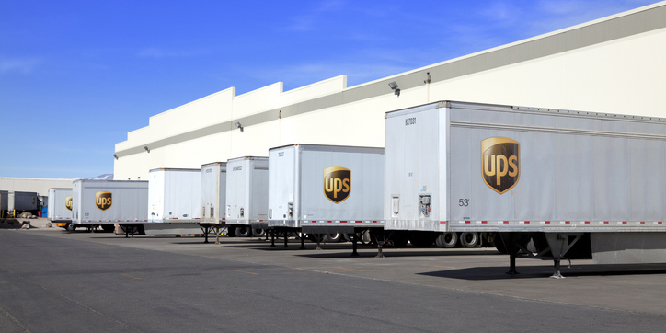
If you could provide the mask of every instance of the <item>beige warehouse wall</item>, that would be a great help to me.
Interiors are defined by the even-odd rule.
[[[48,196],[48,190],[51,188],[72,188],[74,179],[58,179],[36,178],[6,178],[0,177],[0,190],[15,191],[37,192],[42,196]]]
[[[347,76],[340,76],[283,93],[281,82],[235,97],[233,87],[150,118],[150,126],[128,133],[128,141],[116,144],[115,179],[146,179],[149,169],[159,167],[198,167],[202,164],[247,155],[266,156],[269,148],[285,144],[306,143],[377,146],[384,146],[384,112],[409,107],[444,99],[557,109],[568,109],[649,116],[666,118],[666,99],[663,93],[666,89],[666,25],[666,2],[631,11],[559,31],[352,87],[346,87]],[[397,97],[386,83],[395,81],[402,90]],[[237,120],[245,127],[243,133],[233,125]],[[141,149],[145,143],[152,148],[150,154]],[[432,84],[427,83],[429,73]]]

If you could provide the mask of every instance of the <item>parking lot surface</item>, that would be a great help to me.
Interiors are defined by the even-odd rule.
[[[308,242],[304,251],[297,240],[291,240],[286,249],[279,240],[273,248],[265,239],[221,237],[221,244],[204,244],[202,237],[140,236],[127,238],[108,233],[66,232],[62,229],[41,227],[27,230],[0,230],[0,331],[109,331],[172,332],[189,330],[240,331],[334,331],[353,329],[368,331],[402,330],[439,332],[444,330],[477,331],[508,329],[515,331],[601,331],[660,331],[666,323],[665,295],[666,265],[594,265],[588,260],[573,260],[571,269],[563,269],[566,280],[549,279],[553,271],[551,262],[532,259],[518,260],[519,275],[507,275],[509,259],[492,248],[385,248],[386,258],[375,258],[377,251],[373,246],[359,246],[360,257],[351,257],[350,243],[322,244],[322,250],[315,250],[315,244]]]

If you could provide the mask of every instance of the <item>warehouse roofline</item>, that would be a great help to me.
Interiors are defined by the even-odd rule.
[[[484,51],[467,55],[440,63],[434,64],[396,75],[380,79],[359,85],[345,88],[341,91],[277,108],[270,109],[246,116],[210,125],[205,127],[151,142],[137,143],[132,148],[116,150],[115,155],[120,157],[144,152],[144,144],[154,149],[195,139],[218,133],[235,130],[234,122],[240,122],[245,127],[346,104],[394,93],[385,87],[389,82],[399,80],[400,89],[405,90],[424,85],[424,79],[430,74],[431,82],[435,83],[490,70],[508,65],[521,63],[643,33],[666,28],[666,1],[648,6],[641,7],[611,16],[591,21],[565,29],[558,30],[528,39],[514,42]]]

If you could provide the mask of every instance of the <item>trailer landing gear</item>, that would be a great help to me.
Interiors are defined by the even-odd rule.
[[[354,257],[358,257],[360,256],[358,252],[357,251],[357,241],[358,243],[357,235],[355,234],[351,234],[353,235],[350,235],[352,243],[352,251],[353,249],[351,256]]]

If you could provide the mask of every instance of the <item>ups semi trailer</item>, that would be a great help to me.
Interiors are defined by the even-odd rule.
[[[227,160],[226,165],[227,169],[226,178],[226,201],[225,222],[230,234],[235,232],[235,236],[260,236],[264,234],[268,224],[268,197],[269,175],[269,164],[268,157],[246,156]]]
[[[322,235],[333,233],[349,235],[353,243],[353,255],[357,255],[357,235],[370,230],[383,230],[383,205],[382,198],[384,190],[384,148],[299,144],[293,144],[269,149],[269,226],[277,231],[287,232],[291,231],[314,236],[318,246]],[[301,249],[305,245],[301,236]],[[285,236],[285,247],[288,242]]]
[[[148,223],[144,225],[144,232],[151,235],[184,234],[201,234],[200,225],[202,212],[201,207],[201,169],[169,168],[157,168],[149,171],[148,188]]]
[[[112,231],[115,224],[119,224],[127,234],[137,232],[143,235],[143,225],[149,222],[147,218],[148,214],[148,181],[132,180],[112,180],[78,179],[73,182],[73,221],[74,227],[82,227],[93,228],[100,226],[106,231]]]
[[[428,233],[494,233],[496,247],[511,256],[510,274],[516,273],[515,257],[534,257],[555,260],[555,278],[561,278],[559,267],[561,259],[590,258],[596,263],[666,263],[666,175],[663,171],[666,160],[666,119],[566,110],[529,108],[448,101],[434,103],[386,113],[386,184],[384,217],[387,229],[418,231]]]
[[[69,231],[73,231],[72,219],[73,213],[73,190],[70,188],[49,188],[48,203],[48,218],[52,223]]]

